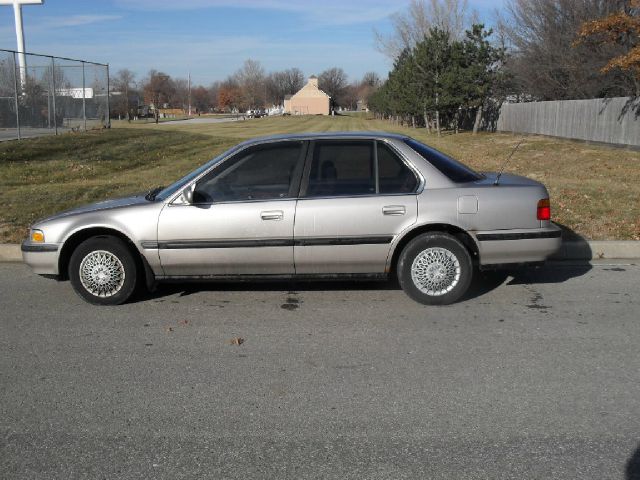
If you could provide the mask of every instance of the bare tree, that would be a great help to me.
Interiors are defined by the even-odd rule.
[[[452,39],[457,40],[464,38],[465,32],[477,19],[477,14],[469,9],[467,0],[412,0],[407,11],[394,14],[391,18],[393,29],[393,34],[387,36],[377,31],[374,31],[377,48],[391,59],[396,59],[403,50],[412,48],[427,36],[431,28],[438,28],[447,32]]]
[[[212,98],[209,90],[202,86],[199,85],[192,88],[192,92],[193,106],[195,107],[198,114],[209,111],[212,102]]]
[[[182,78],[177,78],[173,80],[174,90],[169,102],[173,108],[181,108],[186,111],[188,105],[189,99],[189,80]]]
[[[499,19],[499,30],[510,46],[512,54],[507,63],[507,68],[515,80],[515,92],[527,97],[543,100],[589,98],[633,94],[633,82],[628,73],[617,71],[603,75],[599,72],[619,47],[603,44],[574,46],[580,27],[584,22],[600,18],[616,11],[628,0],[509,0],[505,9],[506,14]]]
[[[287,90],[287,94],[293,94],[300,90],[304,86],[305,82],[305,77],[302,71],[298,68],[294,67],[283,72],[285,75],[285,85]]]
[[[249,59],[244,62],[243,67],[236,72],[234,76],[240,87],[242,93],[243,107],[250,108],[254,108],[260,106],[264,106],[266,98],[265,73],[263,68],[259,61]]]
[[[154,108],[155,122],[159,123],[159,109],[164,105],[169,103],[174,94],[175,87],[170,76],[164,73],[152,69],[143,83],[143,90],[146,103],[153,104]]]
[[[301,89],[304,84],[304,75],[300,69],[296,68],[293,68],[282,71],[270,73],[266,79],[267,97],[268,101],[274,104],[282,105],[286,95],[290,94],[294,94]]]
[[[360,99],[359,92],[359,83],[351,83],[345,87],[341,95],[341,101],[340,105],[345,108],[349,110],[356,110],[357,104]]]
[[[334,105],[343,105],[347,99],[344,97],[347,87],[347,76],[342,68],[334,67],[322,72],[318,78],[318,87],[330,96]]]
[[[130,94],[134,87],[135,83],[135,74],[128,69],[122,69],[117,72],[114,82],[115,86],[121,93],[119,105],[120,109],[124,111],[127,121],[131,121]]]
[[[218,94],[220,90],[222,82],[218,81],[213,82],[208,89],[208,93],[210,101],[211,107],[215,110],[219,109],[218,100]]]
[[[371,71],[365,73],[360,84],[364,86],[374,87],[375,88],[379,87],[382,83],[380,76],[375,72]]]
[[[356,84],[353,84],[352,87],[356,94],[356,103],[359,101],[364,102],[365,105],[368,105],[371,95],[382,85],[382,81],[377,73],[372,71],[364,73],[362,80]]]

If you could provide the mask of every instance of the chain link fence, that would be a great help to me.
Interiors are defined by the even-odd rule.
[[[74,131],[85,131],[91,129],[109,127],[109,69],[108,65],[80,60],[26,53],[22,63],[19,52],[0,49],[0,140],[16,139]]]

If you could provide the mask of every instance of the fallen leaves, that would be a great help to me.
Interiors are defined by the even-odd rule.
[[[181,320],[177,322],[178,325],[182,327],[186,327],[190,325],[190,324],[189,320],[188,320],[184,319],[186,320]],[[174,327],[170,325],[166,325],[163,330],[167,333],[173,332],[174,331]]]

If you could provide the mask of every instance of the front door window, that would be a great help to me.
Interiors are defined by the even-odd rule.
[[[289,142],[283,144],[263,145],[245,150],[228,160],[198,181],[194,193],[194,203],[213,203],[237,201],[274,200],[294,197],[297,192],[294,180],[297,176],[298,168],[301,158],[302,142]]]

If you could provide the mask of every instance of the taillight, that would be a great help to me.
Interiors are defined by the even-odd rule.
[[[537,209],[537,220],[551,220],[551,211],[550,202],[548,198],[538,200]]]

